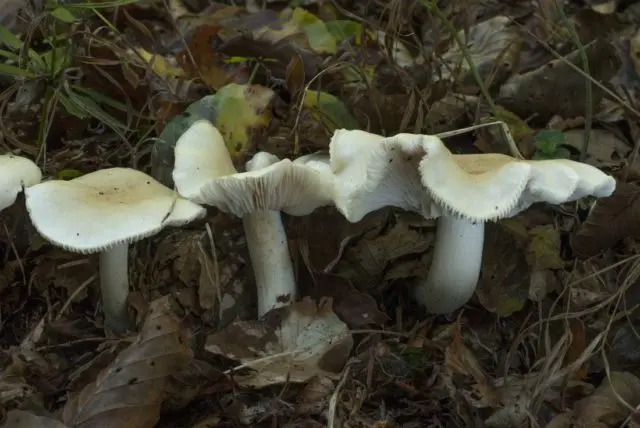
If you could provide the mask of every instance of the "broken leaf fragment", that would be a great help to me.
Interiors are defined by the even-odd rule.
[[[293,42],[302,48],[308,48],[319,54],[335,54],[337,50],[336,44],[336,40],[323,21],[310,12],[300,8],[286,8],[280,13],[279,20],[279,29],[274,25],[264,27],[254,32],[254,37],[259,40],[265,40],[275,43],[282,41],[286,39]]]
[[[68,426],[57,420],[51,417],[39,416],[29,412],[21,410],[12,410],[7,413],[5,420],[0,424],[0,428],[68,428]]]
[[[615,245],[625,237],[640,238],[640,191],[640,187],[634,184],[617,181],[615,190],[611,197],[601,199],[596,202],[588,216],[571,240],[571,246],[575,254],[583,258],[590,257]]]
[[[467,52],[470,56],[477,71],[485,82],[499,78],[503,79],[518,63],[520,53],[521,37],[518,27],[512,24],[512,18],[505,16],[497,16],[481,22],[466,30],[461,30],[458,35],[460,39],[464,41]],[[455,81],[462,86],[462,93],[475,93],[478,89],[474,76],[460,47],[454,41],[451,49],[443,55],[444,63],[442,68],[439,72],[442,76],[447,77],[451,76],[450,69],[456,74]]]
[[[346,324],[339,319],[332,309],[331,299],[325,299],[317,303],[308,297],[289,306],[272,310],[259,321],[236,321],[221,331],[213,334],[207,338],[205,349],[214,354],[221,355],[239,362],[251,371],[234,373],[233,378],[239,385],[259,388],[271,385],[289,382],[297,383],[305,382],[318,374],[335,379],[342,368],[352,349],[353,340]]]

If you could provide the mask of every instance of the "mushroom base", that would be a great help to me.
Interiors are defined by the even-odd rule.
[[[442,314],[449,313],[461,307],[472,297],[478,281],[481,267],[484,238],[484,223],[475,223],[459,218],[443,216],[438,221],[433,259],[426,280],[418,284],[415,291],[417,301],[425,306],[430,313]]]

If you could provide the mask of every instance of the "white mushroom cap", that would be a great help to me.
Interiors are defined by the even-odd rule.
[[[154,235],[166,226],[180,226],[205,215],[206,211],[203,207],[180,197],[177,193],[140,171],[126,168],[111,168],[93,172],[69,181],[54,180],[38,184],[26,189],[26,206],[34,226],[42,236],[56,245],[70,251],[85,253],[91,253],[106,250],[118,244],[133,242]]]
[[[42,178],[41,171],[34,162],[26,158],[10,154],[0,155],[0,212],[14,203],[19,192],[24,188],[32,186],[40,182]]]
[[[346,130],[342,129],[335,132],[330,143],[330,159],[335,182],[335,204],[348,221],[357,222],[370,212],[387,206],[391,206],[420,213],[426,217],[431,217],[437,215],[437,207],[431,203],[431,198],[422,185],[418,168],[419,161],[424,156],[423,140],[435,137],[406,134],[399,134],[388,138],[358,130]]]
[[[181,135],[176,144],[174,169],[172,174],[176,189],[180,195],[194,202],[201,204],[207,203],[202,199],[201,192],[202,187],[211,180],[223,176],[233,174],[237,172],[221,134],[216,127],[207,120],[197,120]]]
[[[309,214],[318,207],[332,204],[332,182],[322,171],[321,163],[315,163],[313,167],[305,165],[305,160],[294,162],[288,159],[279,160],[276,156],[265,152],[258,152],[247,164],[247,172],[239,173],[211,179],[201,188],[200,198],[204,203],[215,206],[221,210],[242,217],[253,212],[276,211],[283,211],[291,215],[301,216]]]
[[[423,185],[428,189],[435,202],[441,205],[446,211],[472,221],[489,221],[514,216],[534,203],[543,202],[558,204],[575,200],[588,195],[602,197],[611,195],[615,187],[615,179],[594,167],[581,163],[568,160],[525,161],[498,154],[453,155],[439,139],[425,138],[423,143],[426,154],[420,163],[420,171]]]

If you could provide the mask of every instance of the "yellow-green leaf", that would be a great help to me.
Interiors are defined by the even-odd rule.
[[[213,97],[214,108],[218,113],[215,124],[223,136],[232,157],[244,154],[254,146],[252,134],[259,129],[267,126],[271,119],[271,113],[268,107],[275,94],[271,89],[260,85],[243,85],[232,83],[221,88]]]
[[[535,269],[560,269],[564,267],[565,263],[560,256],[560,237],[557,230],[551,225],[533,227],[529,232],[530,242],[527,248],[526,255],[528,264]]]
[[[65,169],[57,172],[55,176],[57,180],[69,180],[82,176],[83,174],[81,171],[73,169]]]
[[[328,29],[324,22],[323,22],[311,13],[301,8],[296,8],[293,12],[291,19],[294,22],[302,29],[308,39],[309,47],[317,53],[322,53],[335,54],[337,50],[335,39]]]

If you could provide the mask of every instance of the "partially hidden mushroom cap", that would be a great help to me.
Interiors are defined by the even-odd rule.
[[[331,178],[322,167],[322,162],[311,157],[295,162],[288,159],[279,160],[276,156],[265,152],[258,152],[247,164],[247,171],[209,180],[202,188],[200,197],[206,204],[214,206],[223,211],[242,217],[254,212],[279,211],[298,216],[309,214],[318,207],[333,204]],[[308,167],[306,162],[318,162]]]
[[[447,212],[474,221],[484,222],[514,216],[534,203],[543,202],[558,204],[576,200],[589,195],[600,197],[609,196],[615,188],[615,179],[594,167],[582,163],[566,160],[525,161],[500,154],[487,154],[453,155],[440,140],[428,139],[424,138],[423,143],[425,154],[419,167],[423,185],[427,188],[435,203],[439,204]]]
[[[82,253],[90,253],[102,251],[118,244],[133,242],[154,235],[166,226],[179,226],[204,216],[206,212],[204,208],[181,197],[175,192],[144,173],[133,169],[123,168],[111,168],[93,172],[69,181],[53,180],[35,185],[25,190],[27,210],[35,227],[42,236],[54,244],[67,250]]]
[[[14,203],[19,192],[24,188],[32,186],[40,182],[42,178],[41,171],[34,162],[26,158],[10,154],[0,155],[0,212]]]
[[[419,161],[424,156],[423,136],[410,134],[398,134],[389,138],[359,130],[341,130],[335,131],[330,143],[331,168],[335,178],[335,205],[348,221],[357,222],[370,212],[387,206],[391,206],[420,213],[428,218],[437,215],[437,206],[431,203],[431,198],[422,185],[418,168]]]
[[[201,188],[211,180],[223,176],[233,174],[237,172],[221,134],[217,128],[206,119],[195,121],[181,136],[176,143],[174,169],[172,175],[176,189],[180,195],[194,202],[201,204],[206,203],[201,197]]]

